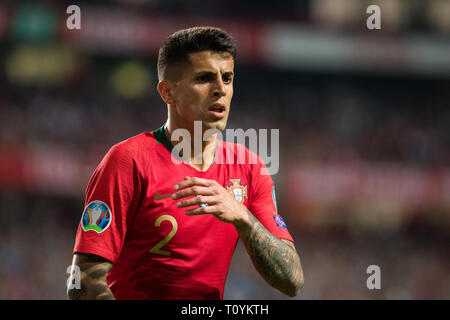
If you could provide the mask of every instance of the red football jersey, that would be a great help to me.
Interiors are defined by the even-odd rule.
[[[114,265],[107,279],[110,288],[117,299],[222,299],[227,273],[238,239],[238,233],[232,224],[222,222],[212,215],[187,216],[184,211],[190,208],[178,208],[175,201],[168,195],[174,192],[174,185],[182,181],[185,176],[214,179],[235,195],[236,200],[241,201],[264,226],[277,237],[293,241],[282,219],[277,213],[273,182],[270,175],[262,175],[260,170],[268,170],[258,156],[256,164],[235,163],[227,165],[224,157],[236,156],[238,149],[248,156],[252,153],[242,145],[220,141],[216,143],[215,160],[208,170],[202,172],[183,162],[177,164],[172,161],[171,145],[161,128],[152,132],[143,133],[117,144],[111,148],[94,172],[86,190],[85,208],[77,232],[74,253],[89,253],[101,256],[111,261]]]

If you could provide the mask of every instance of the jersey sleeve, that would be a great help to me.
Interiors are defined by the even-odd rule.
[[[252,191],[251,189],[252,196],[249,208],[249,210],[264,226],[267,230],[280,239],[286,239],[294,242],[293,239],[288,230],[284,219],[278,214],[276,201],[275,186],[273,181],[265,165],[258,156],[258,162],[252,171]]]
[[[85,204],[75,241],[74,253],[88,253],[101,256],[115,263],[122,250],[128,226],[137,210],[140,190],[140,185],[136,162],[132,157],[132,153],[122,145],[118,144],[112,147],[95,170],[88,184],[86,191]]]

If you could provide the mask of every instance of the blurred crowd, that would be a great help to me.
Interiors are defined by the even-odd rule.
[[[290,229],[301,257],[305,276],[305,286],[296,299],[450,299],[450,277],[449,273],[450,257],[448,250],[449,234],[431,225],[418,224],[407,226],[399,232],[380,230],[375,233],[355,233],[348,229],[339,229],[316,232],[299,232],[294,229]],[[71,263],[75,232],[81,215],[82,207],[82,200],[52,198],[12,192],[1,193],[0,202],[0,285],[0,299],[66,299],[65,288],[68,275],[67,268]],[[225,299],[286,299],[287,297],[271,288],[259,276],[253,267],[242,243],[240,243],[233,258],[225,289]],[[366,285],[368,276],[367,269],[371,265],[380,266],[381,276],[381,289],[369,290]]]
[[[345,161],[392,162],[426,168],[449,165],[449,83],[444,81],[425,81],[406,79],[365,79],[361,75],[341,77],[270,72],[242,67],[238,69],[229,128],[280,128],[280,173],[273,177],[281,187],[280,198],[288,198],[289,194],[282,181],[289,173],[287,164],[309,162]],[[299,299],[379,298],[383,299],[450,298],[449,255],[445,248],[450,236],[449,228],[442,228],[441,221],[428,225],[419,219],[417,225],[403,226],[394,233],[381,229],[374,233],[355,232],[351,222],[314,233],[295,229],[295,218],[305,213],[282,212],[287,206],[280,203],[280,213],[285,214],[303,261],[306,277],[305,288]],[[159,127],[165,119],[165,107],[153,89],[138,99],[125,99],[97,80],[100,72],[90,70],[94,77],[88,77],[76,87],[69,86],[46,89],[15,86],[4,82],[9,89],[1,92],[0,127],[2,148],[40,146],[49,144],[72,149],[82,155],[97,155],[91,158],[92,169],[111,145],[130,136]],[[70,263],[76,228],[83,208],[82,189],[78,197],[50,196],[2,189],[0,205],[0,284],[0,299],[65,299],[66,268]],[[269,288],[259,277],[251,265],[243,247],[239,246],[232,263],[225,299],[283,299],[282,295]],[[366,286],[366,267],[372,264],[380,265],[382,273],[382,290],[369,291]]]
[[[366,8],[370,5],[377,5],[384,8],[383,18],[385,30],[396,33],[402,33],[414,30],[422,32],[449,34],[450,30],[450,24],[448,20],[448,15],[450,11],[450,5],[447,0],[372,0],[368,1],[356,0],[284,0],[275,2],[271,0],[217,0],[213,1],[193,0],[79,0],[75,3],[82,6],[86,4],[103,5],[121,9],[125,7],[129,10],[154,12],[173,15],[186,15],[209,16],[214,18],[231,17],[236,20],[287,21],[337,30],[348,30],[356,32],[361,32],[360,24],[365,20]],[[74,1],[64,0],[41,0],[42,3],[60,5],[73,5]]]
[[[448,104],[450,93],[450,85],[448,81],[436,79],[386,78],[372,79],[363,75],[348,75],[344,76],[295,73],[284,73],[238,66],[236,80],[236,86],[229,123],[229,128],[279,128],[282,142],[296,136],[295,143],[280,143],[285,159],[322,161],[352,160],[397,162],[427,168],[448,166],[450,162],[450,137],[448,130],[450,123],[450,111]],[[107,76],[119,62],[111,62],[106,71],[96,68],[94,64],[78,82],[47,88],[32,86],[15,86],[5,81],[1,84],[5,89],[0,94],[0,146],[16,145],[25,146],[36,143],[59,144],[87,154],[110,145],[130,136],[159,127],[166,118],[166,108],[156,90],[155,60],[147,62],[153,80],[144,94],[132,100],[122,97],[109,86]]]

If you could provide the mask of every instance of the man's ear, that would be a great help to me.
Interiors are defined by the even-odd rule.
[[[166,80],[163,80],[158,83],[157,89],[163,101],[167,104],[172,104],[174,103],[174,99],[172,93],[173,88],[172,87],[170,83]]]

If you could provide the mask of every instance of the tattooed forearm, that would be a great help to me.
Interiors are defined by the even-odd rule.
[[[303,273],[299,257],[292,242],[288,240],[282,240],[276,237],[272,234],[248,211],[249,219],[248,223],[244,226],[237,227],[237,230],[256,269],[261,275],[270,285],[291,297],[295,296],[303,285]]]
[[[115,299],[107,284],[106,277],[112,267],[112,263],[98,256],[81,254],[75,254],[73,265],[76,264],[80,269],[80,276],[81,280],[80,283],[81,289],[71,288],[67,290],[68,297],[73,300],[85,299],[90,300],[110,300]]]

